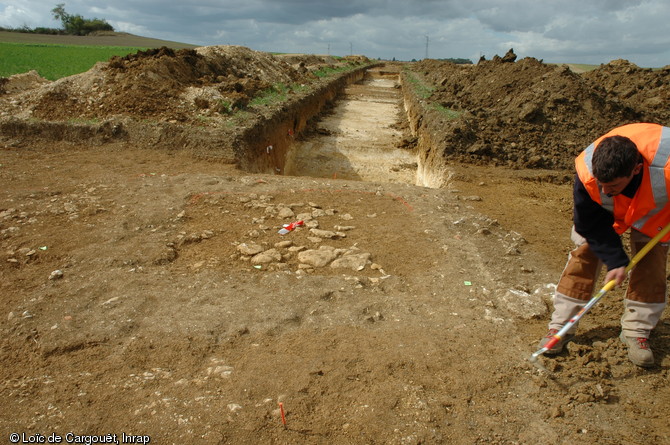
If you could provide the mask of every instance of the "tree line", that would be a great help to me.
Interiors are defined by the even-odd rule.
[[[73,35],[82,36],[101,31],[114,31],[114,29],[106,20],[97,18],[87,19],[77,14],[75,15],[67,13],[64,8],[66,4],[62,3],[57,5],[51,11],[53,18],[60,21],[62,25],[61,29],[38,27],[32,29],[25,26],[14,29],[8,29],[0,27],[0,30],[5,31],[22,32],[39,34],[66,35]]]

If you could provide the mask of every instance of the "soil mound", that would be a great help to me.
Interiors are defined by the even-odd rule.
[[[26,73],[18,74],[4,78],[0,78],[0,94],[11,94],[35,88],[50,82],[50,81],[40,76],[37,71],[32,70]]]
[[[226,114],[237,108],[243,108],[259,92],[280,84],[288,85],[315,79],[310,70],[298,70],[289,63],[270,54],[236,46],[213,46],[175,51],[166,47],[140,52],[123,57],[115,57],[106,62],[99,63],[85,73],[61,79],[12,99],[7,105],[5,114],[49,120],[83,119],[88,120],[103,119],[119,116],[130,116],[134,118],[204,124],[203,116],[214,117]]]
[[[331,56],[308,55],[296,54],[282,54],[275,57],[290,64],[295,68],[302,70],[306,70],[312,67],[319,67],[325,64],[336,64],[337,60]]]
[[[423,76],[427,84],[434,87],[429,99],[442,105],[433,111],[441,122],[441,134],[446,158],[478,164],[504,165],[519,168],[571,169],[576,154],[601,134],[617,126],[637,121],[647,121],[667,124],[670,120],[670,113],[662,106],[668,102],[668,83],[670,70],[642,70],[625,61],[615,61],[590,73],[578,74],[570,70],[568,66],[549,65],[533,58],[525,58],[515,62],[516,57],[511,50],[503,58],[496,56],[492,61],[480,60],[477,65],[459,65],[442,61],[428,60],[417,63],[414,70]]]
[[[634,108],[639,108],[656,117],[656,120],[666,122],[670,121],[670,110],[667,106],[670,101],[670,66],[666,66],[658,71],[647,68],[641,68],[630,62],[622,59],[618,59],[601,66],[597,69],[583,74],[582,76],[603,89],[607,98],[614,101],[619,100]]]

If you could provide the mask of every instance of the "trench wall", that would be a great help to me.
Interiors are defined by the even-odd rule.
[[[237,163],[240,168],[249,172],[283,174],[288,152],[294,140],[305,128],[309,120],[316,116],[344,90],[348,85],[362,80],[367,70],[376,65],[370,65],[357,69],[319,86],[308,95],[297,100],[288,102],[283,108],[269,117],[244,130],[238,137],[234,144]]]
[[[434,188],[439,188],[445,186],[448,180],[449,174],[446,162],[442,154],[444,150],[443,143],[434,136],[441,133],[432,126],[441,119],[432,119],[430,115],[431,111],[426,105],[425,101],[418,97],[406,73],[402,71],[400,75],[405,111],[409,122],[410,130],[413,136],[417,138],[417,170],[416,185]]]
[[[131,118],[122,117],[107,120],[101,123],[92,124],[55,121],[36,121],[17,118],[4,119],[0,121],[0,140],[7,140],[13,144],[20,140],[21,145],[32,141],[63,142],[69,144],[86,144],[94,146],[117,143],[142,148],[158,148],[172,150],[188,150],[204,156],[208,155],[227,163],[235,163],[234,153],[225,130],[215,130],[162,122],[140,122]]]

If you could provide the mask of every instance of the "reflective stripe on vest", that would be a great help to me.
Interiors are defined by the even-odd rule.
[[[633,223],[633,227],[640,230],[652,216],[658,213],[668,202],[668,190],[666,186],[665,170],[665,166],[670,158],[670,127],[662,127],[661,138],[657,151],[651,164],[648,169],[652,188],[652,194],[656,207],[637,221]]]

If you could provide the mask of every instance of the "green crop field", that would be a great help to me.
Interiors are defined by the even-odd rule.
[[[0,77],[7,77],[11,75],[36,70],[43,77],[49,80],[53,80],[87,71],[97,62],[109,60],[113,56],[124,56],[147,48],[125,47],[114,47],[94,46],[34,44],[4,43],[0,42]]]
[[[0,32],[0,77],[7,77],[11,75],[35,70],[43,77],[49,80],[53,80],[87,71],[97,62],[109,60],[112,56],[123,56],[142,50],[164,46],[176,49],[197,47],[192,45],[146,38],[120,33],[102,36],[66,36],[58,35],[54,36],[12,32]]]

